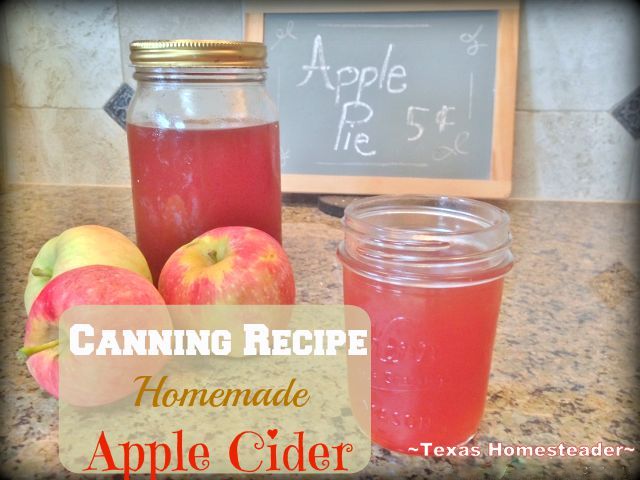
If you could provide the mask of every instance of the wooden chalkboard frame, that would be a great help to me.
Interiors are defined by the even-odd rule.
[[[389,194],[410,193],[440,195],[458,195],[482,198],[507,198],[511,191],[516,93],[519,28],[519,0],[512,0],[431,2],[418,0],[406,1],[370,0],[366,2],[345,2],[341,1],[303,2],[296,0],[249,0],[244,3],[245,22],[244,35],[246,40],[264,42],[264,13],[322,13],[373,12],[490,10],[498,12],[495,91],[492,145],[491,174],[488,180],[396,177],[282,174],[282,192],[350,194]]]

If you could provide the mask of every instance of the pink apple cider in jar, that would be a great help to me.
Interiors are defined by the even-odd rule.
[[[421,442],[442,446],[454,446],[467,442],[477,431],[484,409],[504,276],[512,266],[508,215],[501,210],[485,203],[459,198],[407,196],[383,196],[355,201],[344,211],[345,239],[337,251],[344,267],[344,304],[360,306],[369,314],[372,325],[371,433],[373,441],[391,450],[422,455]]]

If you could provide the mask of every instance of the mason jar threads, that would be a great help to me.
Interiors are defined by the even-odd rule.
[[[451,446],[465,443],[475,434],[483,413],[488,384],[493,346],[503,287],[503,277],[512,267],[511,240],[508,215],[498,208],[483,202],[460,198],[413,196],[379,196],[355,201],[346,208],[343,220],[345,236],[337,251],[343,267],[345,304],[359,306],[369,314],[372,324],[371,432],[373,441],[389,449],[406,453],[421,454],[420,442],[430,442],[434,445]]]
[[[281,242],[281,207],[279,129],[277,112],[265,89],[266,51],[264,44],[252,42],[205,40],[176,40],[148,41],[131,42],[130,57],[138,87],[128,110],[127,127],[135,221],[138,245],[146,257],[156,282],[164,262],[177,248],[210,229],[221,226],[249,226],[263,230]]]

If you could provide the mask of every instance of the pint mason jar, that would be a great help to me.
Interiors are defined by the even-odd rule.
[[[252,42],[206,40],[169,40],[165,41],[136,41],[130,44],[130,59],[135,68],[137,90],[128,110],[127,129],[135,222],[138,245],[146,257],[156,282],[165,260],[179,247],[212,228],[223,226],[248,226],[261,229],[281,242],[281,206],[278,111],[265,90],[266,52],[264,44]]]
[[[404,453],[423,454],[422,442],[430,442],[434,445],[453,446],[465,443],[475,435],[482,416],[486,398],[493,346],[505,274],[511,269],[513,261],[510,246],[509,217],[504,211],[486,203],[462,198],[411,196],[379,196],[355,201],[346,208],[343,220],[345,236],[337,251],[343,267],[345,304],[359,306],[369,314],[372,323],[371,362],[371,424],[372,440],[386,448]]]

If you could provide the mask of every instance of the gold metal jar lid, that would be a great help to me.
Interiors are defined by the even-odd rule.
[[[212,40],[176,39],[174,40],[135,40],[130,45],[130,60],[134,66],[149,67],[207,67],[230,68],[266,68],[266,48],[264,43],[239,41]]]

